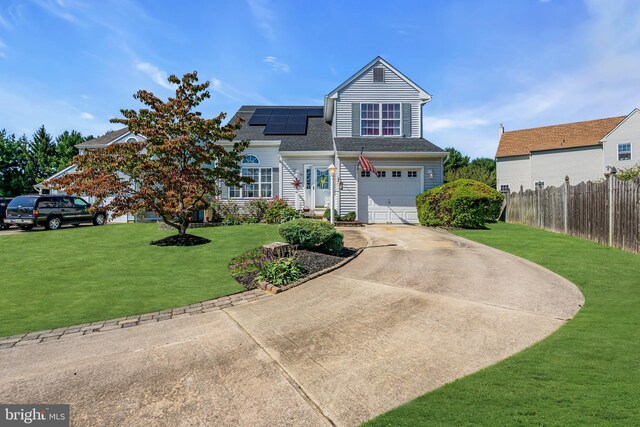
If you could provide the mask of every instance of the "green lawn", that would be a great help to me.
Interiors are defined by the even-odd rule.
[[[640,425],[640,256],[575,238],[521,226],[499,223],[487,230],[455,231],[457,235],[521,256],[560,274],[576,284],[586,297],[586,304],[573,319],[545,340],[498,364],[447,385],[370,421],[367,425],[377,426],[456,425],[559,425],[566,426],[589,425]]]
[[[227,266],[231,258],[247,250],[268,242],[278,240],[277,227],[262,224],[194,229],[191,233],[212,239],[210,244],[193,247],[161,247],[148,245],[152,241],[175,233],[171,231],[161,231],[157,224],[124,224],[99,227],[66,228],[56,231],[42,231],[0,236],[0,336],[72,325],[177,307],[242,291],[242,287],[230,276]]]

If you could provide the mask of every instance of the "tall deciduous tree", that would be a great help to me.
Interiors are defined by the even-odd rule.
[[[55,149],[56,153],[56,168],[59,170],[64,168],[70,165],[74,156],[78,155],[78,150],[75,146],[85,141],[80,132],[72,130],[71,132],[65,131],[56,138],[56,145]]]
[[[51,136],[46,130],[43,124],[35,133],[29,144],[28,151],[28,159],[25,170],[27,178],[31,184],[39,183],[56,172],[57,167],[56,156],[56,148]]]
[[[185,74],[181,79],[172,74],[167,80],[176,86],[175,97],[170,97],[166,102],[144,89],[133,95],[147,107],[139,110],[120,110],[124,118],[111,119],[113,123],[125,124],[133,132],[147,138],[143,141],[119,143],[103,148],[91,150],[75,158],[79,171],[54,180],[50,183],[70,194],[84,194],[95,197],[98,204],[109,201],[105,207],[117,215],[129,212],[136,214],[146,211],[152,211],[160,215],[165,223],[177,229],[180,235],[184,235],[196,211],[208,207],[208,198],[218,196],[220,181],[233,186],[251,182],[248,178],[241,177],[239,164],[249,141],[236,142],[226,148],[220,142],[232,141],[241,123],[237,122],[223,126],[224,112],[213,118],[204,119],[196,107],[210,96],[208,90],[209,82],[198,83],[197,72]]]

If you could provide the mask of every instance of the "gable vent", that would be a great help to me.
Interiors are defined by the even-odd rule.
[[[384,81],[384,68],[374,68],[373,71],[373,82],[376,83],[383,83]]]

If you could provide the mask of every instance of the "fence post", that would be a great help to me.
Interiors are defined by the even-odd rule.
[[[610,174],[607,176],[608,186],[608,209],[609,213],[608,224],[609,229],[608,238],[608,245],[613,247],[614,229],[614,190],[613,192],[617,172],[615,168],[611,168]]]
[[[541,190],[540,186],[537,181],[535,185],[536,191],[536,195],[537,201],[536,205],[537,217],[537,223],[539,228],[543,228],[542,212],[541,205]]]
[[[563,214],[564,228],[564,234],[568,234],[568,207],[569,187],[570,183],[568,175],[566,177],[565,175],[564,192]]]

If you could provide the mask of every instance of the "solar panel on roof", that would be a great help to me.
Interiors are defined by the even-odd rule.
[[[273,109],[271,108],[256,108],[255,112],[253,113],[256,115],[271,115]]]
[[[253,115],[252,115],[248,123],[250,125],[265,125],[269,122],[268,121],[271,116],[269,115],[259,115],[255,114]]]
[[[306,130],[307,126],[305,122],[304,124],[287,124],[285,129],[284,134],[289,135],[302,135],[306,134]]]
[[[288,108],[273,108],[271,114],[274,115],[284,115],[288,116],[290,113],[290,109]]]
[[[289,117],[288,115],[274,115],[272,114],[267,124],[286,124]]]
[[[323,115],[323,108],[319,107],[315,108],[311,108],[307,109],[307,113],[308,117],[322,117]]]
[[[286,124],[282,123],[283,124],[277,123],[269,123],[265,126],[264,133],[266,135],[271,135],[284,134],[286,126]]]
[[[307,118],[306,114],[301,116],[297,115],[290,115],[288,118],[287,124],[306,124],[307,122]]]
[[[307,116],[307,109],[303,108],[297,108],[295,109],[291,109],[289,115],[292,116]]]

